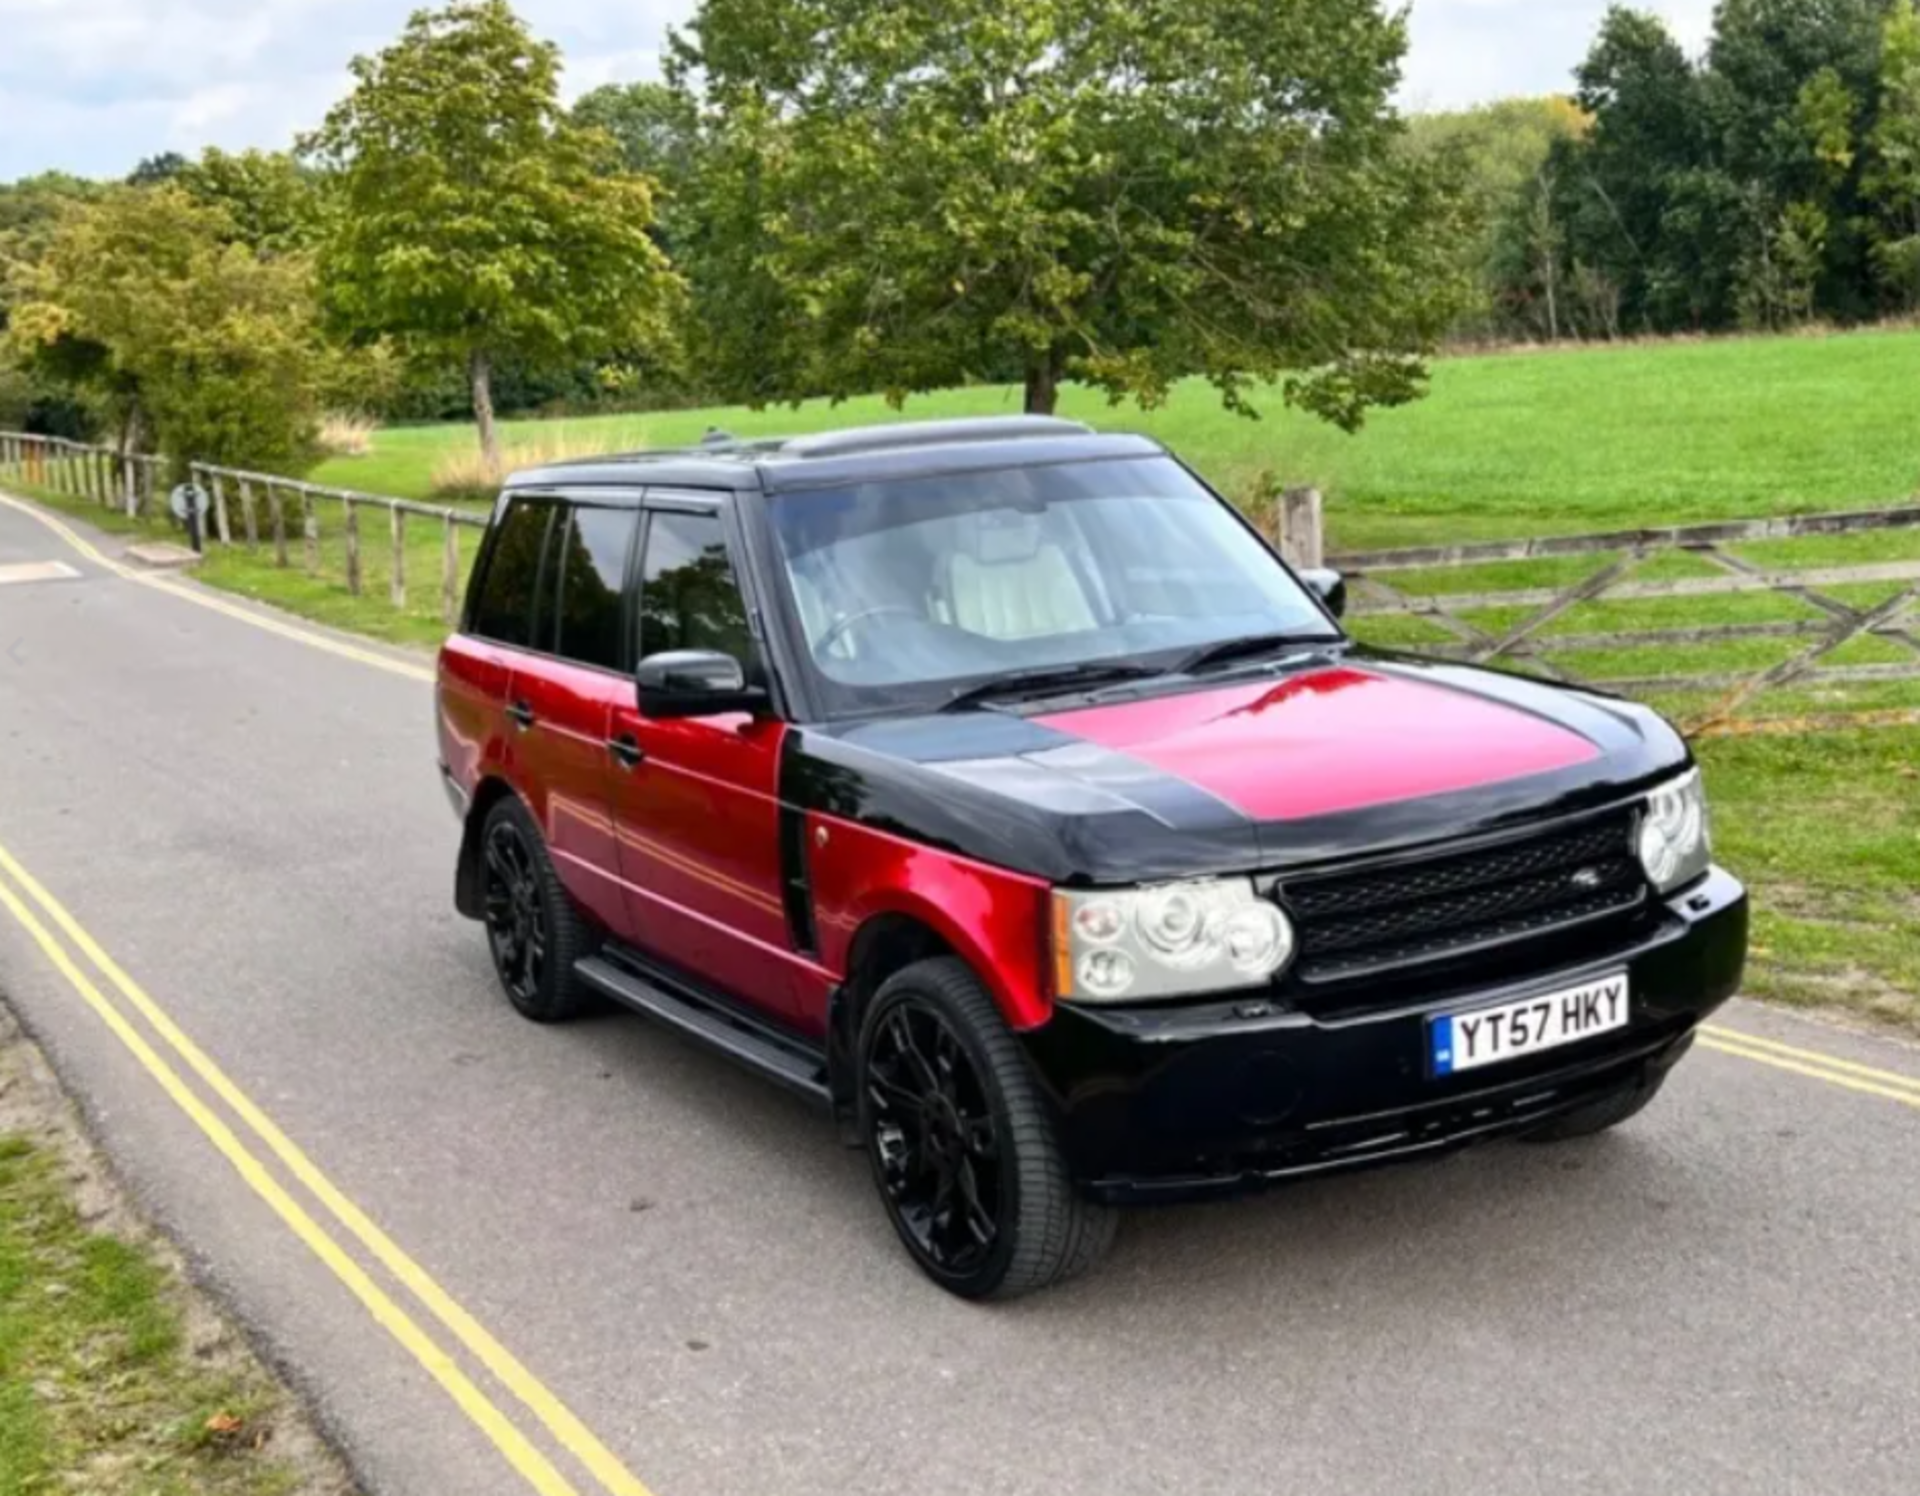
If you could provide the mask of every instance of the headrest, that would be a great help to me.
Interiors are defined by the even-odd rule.
[[[982,566],[997,566],[1024,563],[1036,555],[1045,539],[1041,515],[1011,509],[996,509],[965,515],[960,528],[961,548]]]

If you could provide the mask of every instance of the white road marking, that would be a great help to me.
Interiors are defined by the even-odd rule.
[[[78,579],[81,574],[77,569],[62,562],[48,561],[0,565],[0,586],[62,580]]]

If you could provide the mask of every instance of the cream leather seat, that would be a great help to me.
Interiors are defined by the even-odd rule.
[[[983,515],[965,547],[950,556],[944,569],[941,610],[950,622],[973,633],[1000,640],[1015,640],[1085,631],[1097,628],[1097,619],[1077,573],[1061,546],[1042,538],[1038,521],[1026,516]]]

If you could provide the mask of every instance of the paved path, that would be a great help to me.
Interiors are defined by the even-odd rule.
[[[449,907],[456,830],[434,773],[428,676],[417,661],[274,622],[188,584],[151,585],[0,503],[0,565],[62,560],[77,578],[0,584],[0,989],[50,1053],[143,1201],[314,1401],[373,1492],[412,1496],[828,1493],[1361,1496],[1807,1492],[1910,1496],[1920,1489],[1920,1052],[1737,1004],[1721,1026],[1765,1042],[1718,1041],[1689,1060],[1659,1106],[1621,1135],[1559,1150],[1495,1147],[1436,1164],[1299,1187],[1258,1201],[1133,1217],[1103,1274],[1004,1310],[964,1307],[925,1286],[892,1241],[859,1159],[803,1106],[639,1020],[613,1016],[551,1031],[520,1023],[496,993],[479,933]]]

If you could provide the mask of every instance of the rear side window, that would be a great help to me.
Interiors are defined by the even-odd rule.
[[[533,610],[540,577],[542,552],[554,509],[551,504],[519,499],[510,504],[492,538],[484,572],[479,579],[471,619],[472,633],[503,644],[528,648],[533,642]]]
[[[588,665],[624,672],[632,668],[625,608],[625,578],[639,517],[638,509],[567,507],[560,518],[552,549],[559,559],[550,588],[557,601],[558,631],[553,650],[562,657]]]
[[[751,656],[751,635],[742,594],[728,558],[721,523],[717,515],[662,510],[653,512],[649,521],[641,599],[641,657],[683,649],[718,650],[746,662]]]

